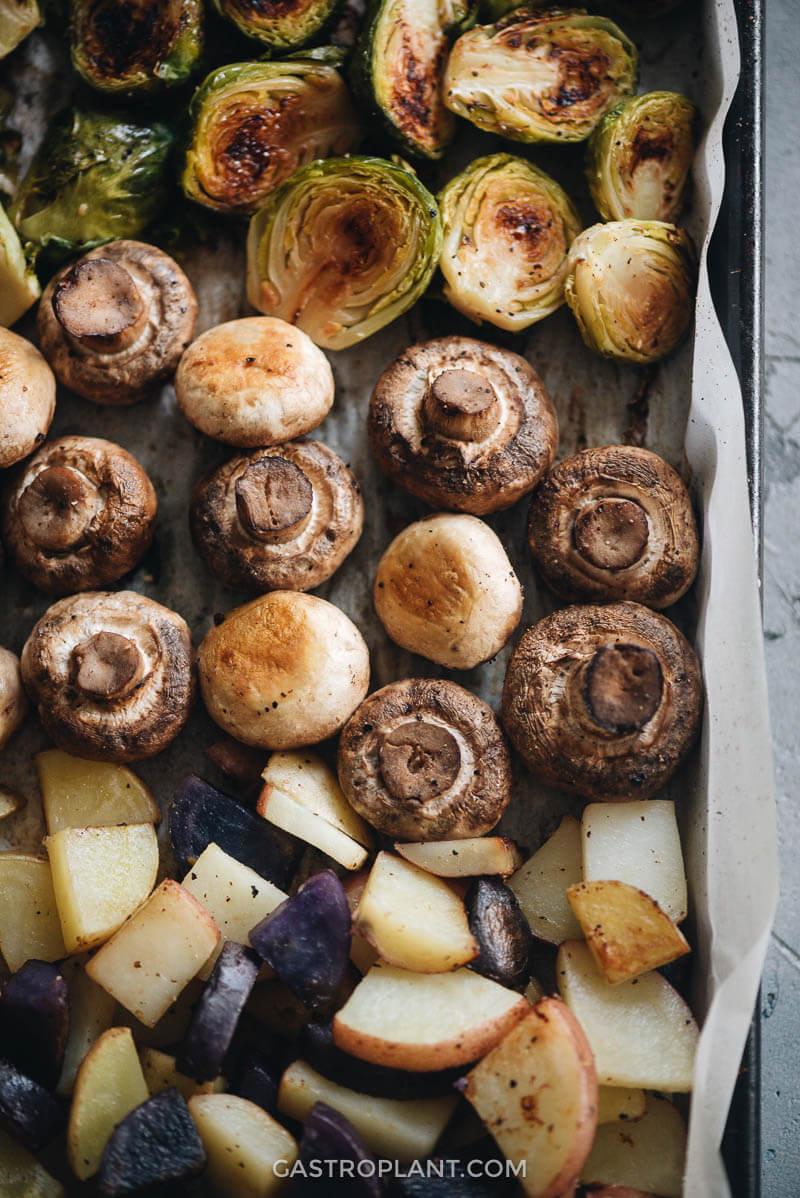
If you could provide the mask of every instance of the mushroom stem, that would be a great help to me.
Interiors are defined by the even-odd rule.
[[[577,550],[585,560],[600,569],[615,571],[630,567],[640,560],[647,544],[649,535],[648,519],[642,507],[636,502],[627,498],[607,497],[588,504],[582,509],[574,524],[574,539]]]
[[[583,672],[581,693],[587,715],[595,725],[618,736],[629,734],[641,730],[655,714],[661,704],[663,692],[663,674],[659,660],[653,651],[643,646],[631,644],[617,644],[599,648],[588,662]]]
[[[118,352],[135,343],[147,323],[148,314],[146,305],[135,280],[120,264],[109,259],[95,258],[80,262],[56,285],[52,299],[53,311],[59,323],[66,332],[87,347],[101,351]]]
[[[267,456],[248,465],[235,484],[235,499],[239,521],[249,536],[260,541],[275,543],[295,539],[310,520],[313,502],[313,489],[309,478],[298,466],[284,458]]]
[[[80,691],[93,698],[108,701],[122,698],[129,694],[144,679],[145,667],[144,658],[136,642],[119,634],[101,630],[73,649],[72,656],[77,666],[76,685]]]
[[[27,537],[44,552],[63,552],[75,547],[85,536],[100,507],[100,495],[93,483],[75,468],[67,466],[50,466],[39,472],[21,494],[18,501],[18,515]]]
[[[494,389],[482,376],[473,371],[458,369],[446,369],[429,380],[423,400],[424,418],[433,430],[441,435],[460,441],[482,441],[498,427],[500,419],[500,406]]]
[[[381,772],[386,788],[394,798],[403,801],[414,800],[424,802],[448,790],[456,779],[460,766],[461,756],[457,740],[445,727],[422,720],[412,720],[395,727],[382,738],[378,754]]]

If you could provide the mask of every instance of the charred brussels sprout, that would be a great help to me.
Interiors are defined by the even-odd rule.
[[[451,304],[471,318],[514,331],[521,330],[550,314],[564,302],[563,289],[567,271],[567,251],[581,228],[579,217],[570,199],[555,180],[525,160],[505,153],[478,159],[447,184],[439,197],[443,228],[443,250],[439,266],[445,279],[445,295]]]
[[[43,23],[37,0],[0,0],[0,60],[12,52],[36,27]]]
[[[20,240],[3,207],[0,204],[0,327],[10,327],[28,310],[40,295],[41,291],[37,278],[26,262]]]
[[[447,65],[444,84],[444,100],[447,107],[482,129],[524,142],[576,142],[586,139],[605,112],[634,90],[637,78],[637,53],[633,44],[611,20],[579,11],[534,11],[523,6],[491,26],[480,26],[462,35],[454,44]]]
[[[248,240],[248,299],[260,311],[296,324],[323,348],[343,349],[371,335],[408,309],[427,287],[441,252],[441,226],[435,200],[414,174],[391,162],[374,157],[333,158],[303,167],[283,183],[251,221]]]
[[[201,85],[191,103],[192,133],[182,177],[183,192],[190,198],[212,209],[247,215],[257,210],[274,188],[298,168],[315,159],[350,152],[357,146],[361,133],[346,87],[336,68],[312,61],[297,61],[236,63],[216,69]]]
[[[40,148],[21,183],[9,213],[23,240],[62,255],[77,253],[115,239],[136,237],[158,213],[166,196],[173,135],[166,125],[135,123],[121,115],[109,115],[68,108],[57,115],[50,124]]]
[[[70,33],[72,62],[75,69],[92,88],[105,93],[123,95],[146,94],[181,84],[188,79],[198,62],[202,49],[202,25],[203,13],[201,0],[72,0]]]
[[[683,207],[686,185],[693,155],[696,112],[693,104],[681,94],[662,91],[631,97],[608,112],[592,134],[587,146],[586,171],[592,198],[603,220],[621,220],[626,219],[674,221]]]
[[[696,259],[693,245],[686,231],[662,222],[629,220],[592,226],[577,237],[570,249],[564,295],[588,347],[605,356],[634,363],[651,363],[670,353],[686,333],[692,318],[696,281]]]
[[[277,54],[305,45],[327,24],[341,0],[213,0],[213,6],[222,15],[232,22],[244,35],[258,40]]]

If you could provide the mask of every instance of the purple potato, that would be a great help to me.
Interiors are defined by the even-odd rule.
[[[121,1198],[125,1195],[138,1194],[199,1174],[206,1165],[206,1154],[199,1133],[191,1117],[187,1104],[176,1089],[167,1089],[151,1097],[127,1115],[115,1128],[104,1150],[98,1175],[98,1193],[106,1198]]]
[[[185,1037],[175,1057],[178,1070],[200,1082],[212,1080],[220,1073],[224,1059],[235,1033],[239,1018],[255,982],[260,966],[258,956],[245,946],[232,941],[226,941],[211,974],[195,1007]]]
[[[464,1074],[464,1067],[425,1073],[415,1073],[365,1062],[343,1051],[334,1042],[331,1022],[312,1022],[305,1026],[300,1037],[301,1054],[319,1073],[333,1081],[352,1089],[372,1096],[402,1099],[420,1099],[451,1094],[453,1083]]]
[[[16,1136],[27,1146],[35,1151],[42,1148],[52,1140],[66,1121],[66,1108],[41,1085],[23,1074],[9,1061],[0,1059],[0,1125],[11,1134]]]
[[[479,955],[470,962],[469,967],[504,986],[514,989],[524,987],[530,974],[530,957],[532,938],[530,928],[513,892],[497,877],[479,877],[470,885],[465,902],[469,919],[469,927],[479,946]]]
[[[56,966],[31,958],[8,980],[0,998],[0,1055],[15,1065],[21,1072],[47,1089],[54,1088],[60,1075],[69,1029],[69,1000],[67,983]]]
[[[271,1115],[276,1115],[278,1090],[282,1069],[275,1065],[260,1050],[251,1048],[241,1061],[230,1089],[231,1093],[255,1103]]]
[[[323,1195],[327,1198],[382,1198],[384,1191],[379,1179],[376,1159],[351,1123],[342,1114],[321,1102],[316,1102],[306,1118],[299,1148],[299,1160],[307,1176],[295,1177],[292,1193],[298,1195]],[[322,1175],[316,1178],[313,1162],[317,1162]],[[340,1162],[344,1165],[343,1169],[337,1168]]]
[[[334,998],[343,980],[349,959],[351,916],[346,894],[339,878],[329,869],[311,877],[299,890],[263,919],[250,933],[250,942],[263,959],[274,968],[279,977],[306,1006],[313,1008],[323,1006]]]
[[[179,786],[172,800],[169,819],[171,844],[180,868],[185,873],[207,846],[213,841],[224,851],[282,889],[286,888],[302,851],[300,845],[291,837],[197,776],[189,776]]]

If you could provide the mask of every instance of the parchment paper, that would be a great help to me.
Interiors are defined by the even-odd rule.
[[[707,701],[700,746],[664,793],[678,802],[691,890],[695,1011],[704,1024],[698,1052],[685,1185],[686,1198],[722,1198],[729,1192],[718,1150],[750,1020],[776,900],[777,866],[770,746],[755,560],[747,497],[743,416],[739,388],[710,299],[705,254],[723,191],[722,125],[739,74],[736,29],[731,0],[708,0],[651,24],[621,21],[641,50],[641,90],[672,88],[690,96],[700,107],[705,135],[696,155],[693,204],[685,221],[702,253],[695,334],[658,369],[642,370],[601,360],[584,349],[570,314],[564,309],[520,337],[470,325],[434,294],[362,346],[330,356],[338,385],[334,409],[315,435],[344,455],[363,484],[368,512],[363,538],[340,572],[317,593],[342,607],[361,628],[372,652],[372,690],[398,677],[442,673],[473,689],[497,709],[509,650],[478,670],[447,673],[391,644],[373,614],[370,587],[377,559],[395,532],[427,509],[385,480],[370,458],[364,433],[365,406],[377,376],[393,356],[418,339],[455,332],[477,335],[522,351],[543,377],[559,412],[561,457],[585,446],[628,440],[661,452],[689,481],[702,519],[704,542],[700,576],[691,594],[668,613],[695,642],[703,662]],[[232,452],[202,437],[179,415],[171,386],[156,399],[127,409],[102,408],[60,392],[52,435],[78,432],[116,439],[143,461],[158,491],[160,510],[156,544],[138,571],[120,584],[146,593],[183,613],[199,642],[214,616],[246,598],[210,580],[192,551],[187,524],[188,500],[194,478]],[[13,63],[9,82],[18,92],[12,124],[24,131],[26,159],[35,149],[46,118],[70,87],[59,36],[35,34]],[[200,330],[244,313],[242,231],[234,225],[230,236],[190,254],[184,263],[201,299]],[[0,825],[3,846],[38,847],[44,829],[31,757],[46,741],[33,717],[0,758],[0,780],[27,795],[27,807]],[[178,741],[159,757],[136,767],[165,807],[178,780],[190,769],[222,783],[202,754],[219,733],[200,710]],[[532,852],[568,808],[579,814],[581,806],[539,786],[518,763],[515,801],[500,826]],[[526,591],[521,631],[556,605],[531,570],[525,543],[526,501],[488,521],[501,536]],[[49,601],[8,569],[3,577],[1,641],[18,651]],[[581,149],[512,147],[554,175],[578,201],[586,225],[596,221],[582,177]],[[464,125],[446,161],[424,177],[437,187],[472,158],[505,145]],[[34,335],[30,318],[21,331]]]

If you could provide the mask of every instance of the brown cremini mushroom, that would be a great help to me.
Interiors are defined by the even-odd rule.
[[[512,352],[472,338],[449,336],[410,347],[383,372],[373,392],[368,413],[368,432],[372,450],[382,470],[395,482],[434,507],[480,515],[507,508],[532,489],[554,460],[558,441],[557,415],[541,380],[525,359]]]
[[[689,495],[678,473],[659,456],[643,448],[614,445],[584,450],[552,467],[532,496],[528,529],[529,544],[534,561],[546,582],[557,594],[568,600],[603,601],[629,599],[660,610],[677,601],[691,585],[699,563],[698,533]]]
[[[120,446],[99,438],[72,436],[46,443],[30,460],[20,466],[4,492],[2,511],[3,537],[19,571],[39,588],[55,595],[100,588],[116,581],[136,565],[152,542],[157,510],[156,496],[150,480],[135,458]]]
[[[28,709],[28,705],[21,676],[19,660],[14,653],[4,647],[0,647],[0,751],[4,748],[11,737],[23,722]]]
[[[407,679],[387,685],[366,698],[342,730],[338,755],[338,774],[343,791],[354,809],[387,836],[414,841],[458,839],[483,835],[495,826],[511,799],[511,770],[509,750],[492,710],[476,696],[455,683],[440,679]]]
[[[88,759],[122,762],[138,760],[158,753],[175,738],[187,721],[194,692],[191,637],[187,625],[178,614],[135,592],[93,592],[62,599],[51,606],[33,629],[22,651],[22,677],[49,736],[64,751]]]
[[[228,734],[244,744],[270,749],[289,749],[317,743],[338,731],[367,693],[369,678],[369,653],[360,631],[339,608],[317,597],[294,591],[273,591],[229,612],[223,622],[209,629],[198,651],[198,671],[203,698],[211,718]]]
[[[602,606],[574,606],[557,611],[527,630],[511,656],[504,685],[502,716],[507,733],[533,773],[542,780],[562,790],[593,800],[646,799],[665,784],[689,749],[698,731],[702,704],[701,672],[695,653],[682,634],[666,617],[632,601]]]
[[[147,396],[158,384],[171,377],[194,333],[198,304],[189,280],[175,261],[158,248],[137,241],[121,240],[98,247],[58,273],[45,290],[38,311],[38,331],[42,350],[62,384],[95,403],[111,405],[131,404]]]
[[[482,521],[467,514],[437,514],[410,525],[393,540],[379,562],[374,587],[375,609],[389,636],[401,646],[444,666],[466,669],[492,658],[504,646],[520,619],[522,607],[522,589],[498,536]]]
[[[33,344],[5,327],[0,327],[0,469],[11,466],[28,456],[43,440],[50,426],[55,410],[56,380],[46,360]]]
[[[236,457],[200,479],[194,489],[190,510],[190,526],[195,547],[211,573],[231,587],[254,590],[309,590],[329,579],[356,545],[363,527],[363,503],[358,482],[343,461],[330,449],[315,440],[298,441]]]
[[[304,332],[280,319],[268,317],[250,317],[225,323],[203,333],[185,352],[177,370],[175,384],[178,402],[186,418],[204,434],[237,447],[252,448],[277,445],[303,435],[320,425],[332,405],[334,396],[333,372],[326,357]]]

